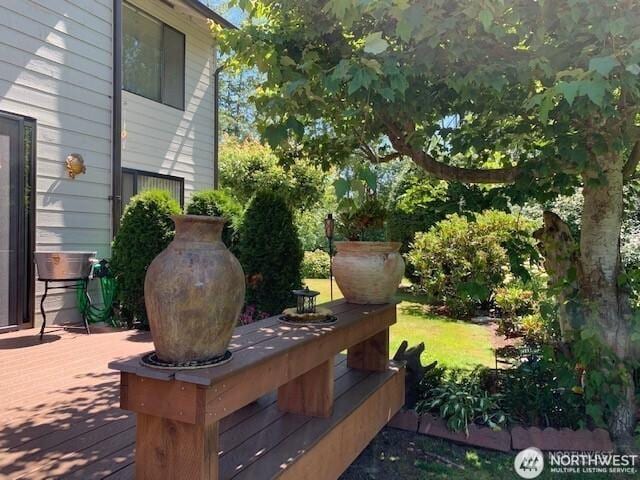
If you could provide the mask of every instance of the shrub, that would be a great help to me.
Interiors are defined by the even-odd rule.
[[[245,213],[239,235],[238,256],[247,277],[247,303],[255,306],[256,310],[273,314],[280,313],[286,307],[295,304],[291,291],[301,287],[301,267],[303,253],[293,220],[293,213],[284,198],[276,193],[263,191],[257,193],[251,201]]]
[[[501,392],[503,396],[502,404],[512,421],[530,426],[562,428],[576,428],[584,426],[585,412],[585,398],[576,387],[579,383],[577,373],[564,362],[552,360],[542,356],[531,356],[515,368],[506,370],[502,376]]]
[[[500,407],[501,396],[497,394],[491,394],[482,388],[480,380],[482,376],[480,370],[477,368],[470,372],[455,369],[448,371],[441,384],[433,389],[424,400],[418,403],[417,409],[419,413],[432,411],[440,415],[446,422],[449,429],[456,432],[463,431],[468,435],[468,426],[474,423],[486,425],[498,431],[506,422],[506,416]]]
[[[131,325],[135,319],[143,326],[148,325],[144,300],[144,281],[147,268],[153,259],[170,243],[174,235],[174,225],[169,215],[181,214],[180,205],[166,191],[156,190],[149,190],[133,197],[127,206],[122,217],[119,229],[112,246],[111,268],[117,280],[118,289],[117,298],[123,315]]]
[[[242,219],[242,208],[238,201],[227,192],[223,190],[205,190],[194,193],[186,209],[186,213],[197,215],[220,216],[225,218],[227,222],[224,227],[222,235],[223,243],[234,252],[237,246],[238,236],[237,231]]]
[[[510,214],[494,211],[487,211],[470,220],[455,214],[436,224],[427,233],[417,233],[407,257],[414,268],[423,289],[436,300],[444,303],[449,309],[452,315],[467,316],[473,314],[479,304],[488,302],[499,287],[503,285],[512,262],[506,245],[514,243],[514,239],[524,237],[529,241],[532,225]]]
[[[303,278],[322,279],[330,278],[330,258],[328,253],[321,250],[316,250],[311,252],[304,252],[304,256],[302,264],[302,274]]]
[[[510,318],[531,313],[534,307],[534,292],[519,285],[509,285],[497,289],[495,293],[495,303],[503,315]]]
[[[532,314],[524,315],[520,320],[520,327],[524,342],[530,345],[541,345],[546,344],[549,340],[549,336],[545,322],[542,316],[536,313],[537,314]]]
[[[469,215],[490,208],[492,196],[486,194],[486,189],[475,185],[466,185],[455,182],[450,183],[432,178],[423,170],[411,162],[407,162],[396,177],[390,191],[388,204],[389,214],[386,227],[388,239],[402,243],[401,253],[406,254],[414,241],[416,233],[426,231],[438,222],[445,219],[447,215],[464,211]],[[406,275],[414,284],[419,281],[410,262],[406,262]]]

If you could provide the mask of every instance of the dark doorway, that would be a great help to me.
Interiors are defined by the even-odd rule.
[[[36,125],[35,120],[0,111],[0,332],[31,326],[33,321],[34,281],[33,253],[35,240],[35,159]]]

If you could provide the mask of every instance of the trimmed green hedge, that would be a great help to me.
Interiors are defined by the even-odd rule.
[[[144,299],[144,281],[147,269],[153,259],[170,243],[174,236],[174,224],[170,217],[181,213],[180,205],[168,192],[161,190],[149,190],[134,196],[126,208],[122,217],[119,229],[112,246],[111,268],[117,280],[117,298],[123,316],[130,325],[137,320],[143,327],[148,325]]]
[[[211,189],[197,192],[193,194],[189,203],[186,208],[186,213],[196,215],[220,216],[225,218],[227,222],[224,227],[222,235],[223,241],[228,248],[235,252],[238,241],[238,229],[242,219],[242,207],[238,201],[225,190],[215,190]]]
[[[303,253],[295,225],[292,211],[283,197],[276,193],[263,191],[256,194],[247,208],[240,230],[238,256],[247,277],[247,304],[252,305],[259,310],[273,315],[281,312],[285,308],[295,304],[292,290],[300,288],[302,283],[301,268]]]

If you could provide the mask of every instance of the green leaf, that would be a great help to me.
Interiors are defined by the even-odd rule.
[[[351,2],[347,0],[332,0],[327,3],[323,9],[324,12],[330,12],[334,14],[338,19],[344,18],[348,9],[351,5]]]
[[[370,34],[365,38],[365,42],[364,51],[375,55],[379,54],[387,50],[388,46],[388,42],[382,38],[382,32],[375,32]]]
[[[596,71],[606,78],[609,74],[614,68],[620,64],[616,57],[612,55],[609,56],[601,57],[596,57],[592,58],[589,62],[589,69],[595,71]]]
[[[543,98],[539,108],[539,115],[543,123],[547,123],[548,119],[549,112],[554,108],[554,104],[552,95],[548,94]]]
[[[340,178],[335,181],[333,185],[335,190],[336,196],[338,199],[342,199],[348,192],[350,188],[349,181],[344,178]]]
[[[295,80],[285,83],[283,87],[284,92],[287,96],[291,96],[307,83],[306,79],[297,79],[299,80]]]
[[[480,11],[479,15],[479,19],[483,26],[486,32],[487,31],[488,31],[494,18],[492,12],[486,9]]]
[[[286,55],[283,55],[280,59],[280,63],[284,66],[293,66],[297,65],[295,61],[290,57]]]
[[[383,72],[380,64],[377,60],[369,58],[362,58],[361,63],[378,74],[379,75],[383,75]]]
[[[360,174],[360,178],[365,181],[367,185],[370,189],[375,191],[377,187],[377,178],[375,173],[371,169],[367,168],[363,168]]]
[[[287,138],[287,130],[284,126],[280,125],[270,125],[265,128],[264,132],[264,136],[267,140],[269,144],[272,148],[275,148],[282,144]]]
[[[349,72],[351,67],[350,61],[346,59],[342,59],[335,68],[332,75],[334,77],[343,80],[350,78],[351,76]]]
[[[286,127],[294,132],[297,137],[300,138],[304,135],[304,125],[294,117],[289,117],[286,123]]]
[[[353,77],[349,83],[348,90],[348,94],[350,95],[354,93],[362,87],[367,88],[369,87],[375,75],[372,71],[366,68],[362,68],[354,71]]]
[[[636,64],[627,65],[626,70],[636,76],[640,74],[640,65]]]
[[[604,96],[605,92],[605,83],[602,81],[591,81],[587,82],[584,82],[580,89],[581,94],[586,94],[593,103],[599,106],[602,106]]]
[[[602,408],[598,405],[594,404],[587,404],[585,410],[588,416],[589,415],[594,421],[599,422],[603,417],[603,412]]]
[[[569,105],[572,105],[574,100],[577,95],[579,91],[580,86],[582,82],[576,81],[569,82],[561,81],[556,87],[559,93],[561,93]]]

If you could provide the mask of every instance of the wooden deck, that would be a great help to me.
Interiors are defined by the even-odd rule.
[[[119,408],[119,373],[106,368],[109,362],[148,351],[153,348],[148,333],[132,331],[86,335],[82,333],[49,330],[43,343],[39,344],[35,330],[0,335],[0,386],[0,399],[4,407],[0,411],[0,478],[25,479],[77,478],[82,479],[132,479],[134,471],[135,415]],[[305,429],[317,430],[330,427],[324,424],[328,419],[312,419],[300,415],[284,414],[277,409],[275,393],[271,393],[224,419],[220,425],[220,465],[226,477],[259,479],[266,460],[264,453],[270,449],[284,449],[289,444],[294,450],[304,448]],[[347,369],[344,356],[336,358],[334,397],[336,409],[353,409],[380,380],[373,374]],[[275,422],[281,425],[276,433],[266,428]]]
[[[135,440],[135,416],[119,408],[119,374],[106,368],[109,361],[148,351],[153,348],[148,333],[132,331],[88,335],[52,329],[47,332],[42,345],[38,340],[37,330],[32,329],[0,335],[0,425],[0,478],[29,480],[60,478],[94,479],[101,478],[132,478],[127,467],[133,463],[133,451]]]

